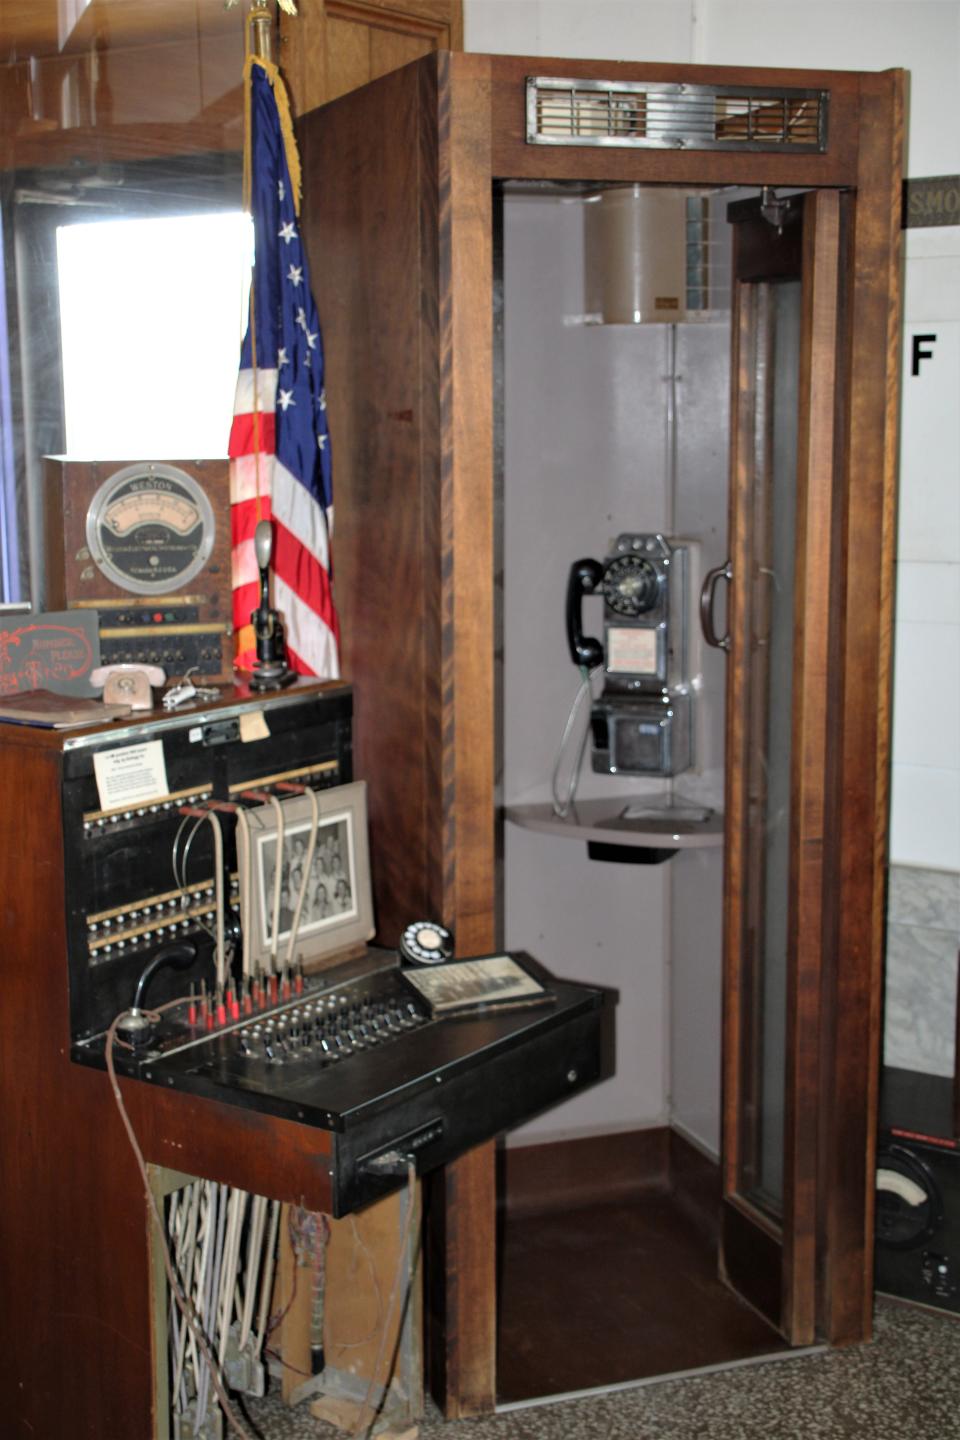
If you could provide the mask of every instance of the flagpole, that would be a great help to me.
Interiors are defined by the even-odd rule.
[[[243,203],[245,209],[250,210],[251,202],[252,131],[250,112],[250,57],[272,64],[272,13],[265,3],[254,3],[247,15],[245,41],[246,59],[244,78],[244,103],[245,109],[243,183]],[[249,302],[249,315],[251,332],[255,463],[257,476],[257,521],[261,518],[260,458],[261,454],[258,364],[256,337],[255,282],[251,275]]]
[[[267,5],[258,3],[253,5],[248,15],[247,21],[250,38],[250,53],[265,61],[273,63],[273,40],[272,35],[273,15]]]

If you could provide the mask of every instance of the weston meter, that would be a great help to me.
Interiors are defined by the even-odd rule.
[[[57,458],[47,460],[47,501],[48,603],[61,608],[97,609],[99,615],[102,664],[125,662],[161,665],[170,679],[194,668],[197,678],[225,681],[232,679],[232,661],[228,461],[222,460],[191,461],[83,462]]]

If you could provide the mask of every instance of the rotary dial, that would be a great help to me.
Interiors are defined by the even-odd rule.
[[[603,585],[606,605],[617,614],[629,617],[636,617],[652,609],[657,604],[659,581],[657,569],[647,558],[633,553],[615,558],[606,568]]]
[[[453,954],[453,937],[447,929],[432,921],[418,921],[406,926],[400,941],[399,950],[402,958],[413,963],[427,965],[445,963]]]

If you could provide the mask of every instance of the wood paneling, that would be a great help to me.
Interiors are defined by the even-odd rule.
[[[345,675],[356,675],[354,746],[356,770],[368,783],[371,860],[378,938],[393,945],[410,919],[431,914],[454,926],[453,904],[443,872],[443,835],[447,809],[441,778],[445,727],[454,720],[444,714],[441,675],[443,583],[452,571],[440,542],[439,403],[438,212],[435,103],[422,105],[419,90],[391,74],[375,84],[368,99],[373,123],[358,125],[349,97],[326,113],[321,140],[314,124],[301,127],[305,183],[304,232],[324,334],[330,426],[337,470],[335,580],[342,625],[341,661]],[[387,227],[392,237],[388,256],[381,249]]]
[[[498,1156],[498,1203],[509,1217],[521,1217],[605,1203],[623,1203],[652,1185],[666,1188],[669,1182],[671,1133],[666,1126],[532,1145],[504,1146]]]
[[[445,734],[445,782],[454,784],[453,830],[448,830],[448,852],[456,855],[455,881],[458,946],[463,954],[483,954],[494,947],[496,897],[493,880],[494,808],[494,655],[497,639],[494,626],[493,405],[493,228],[489,116],[490,78],[475,73],[466,86],[451,71],[448,110],[441,103],[441,482],[453,569],[445,578],[443,661],[446,689],[455,702],[455,727]]]
[[[330,1229],[324,1276],[324,1358],[328,1373],[356,1386],[357,1378],[374,1381],[374,1395],[395,1375],[398,1387],[391,1406],[394,1431],[406,1420],[414,1421],[421,1416],[423,1404],[421,1257],[419,1242],[420,1186],[415,1184],[412,1190],[391,1195],[353,1216],[328,1222]],[[327,1413],[323,1400],[313,1406],[313,1413],[323,1419]],[[391,1295],[395,1297],[391,1314],[387,1314]],[[338,1386],[331,1382],[329,1390],[335,1394]],[[407,1206],[413,1204],[413,1214],[408,1217]]]
[[[811,1344],[816,1334],[817,1184],[822,1028],[821,1013],[824,819],[826,805],[828,716],[830,711],[829,641],[831,613],[836,604],[832,552],[832,497],[836,484],[836,435],[840,244],[839,195],[822,191],[806,197],[804,209],[803,309],[800,369],[804,387],[797,460],[794,669],[790,887],[792,944],[788,974],[785,1139],[784,1273],[783,1328],[795,1344]]]
[[[114,45],[139,45],[231,31],[237,27],[238,17],[225,9],[223,0],[90,0],[85,4],[64,5],[63,0],[0,0],[0,55],[5,62],[77,52],[101,41]],[[71,7],[77,15],[70,20]]]
[[[900,326],[900,233],[903,132],[903,74],[892,71],[861,77],[861,140],[856,197],[851,207],[852,251],[845,282],[845,362],[849,369],[849,406],[842,437],[845,483],[837,498],[839,610],[831,659],[834,680],[830,756],[834,775],[827,818],[827,871],[832,889],[826,914],[824,998],[833,1026],[820,1093],[825,1109],[820,1189],[825,1275],[819,1328],[835,1344],[869,1336],[872,1322],[873,1213],[882,969],[883,907],[889,797],[892,614]]]
[[[451,119],[445,56],[415,71],[386,75],[357,98],[350,95],[301,123],[305,184],[304,230],[324,329],[331,428],[340,477],[336,506],[336,574],[344,672],[355,677],[355,749],[357,772],[368,779],[372,875],[379,937],[389,944],[416,914],[437,916],[454,931],[462,955],[494,948],[492,511],[484,478],[492,475],[492,304],[491,197],[487,163],[475,164],[486,133],[485,95]],[[433,1374],[444,1373],[450,1413],[476,1413],[493,1406],[494,1205],[492,1148],[484,1148],[449,1167],[444,1178],[447,1276],[440,1289],[442,1357],[434,1357]],[[469,303],[449,305],[454,285]]]
[[[496,1331],[495,1150],[493,1141],[470,1152],[444,1171],[440,1179],[444,1212],[442,1265],[442,1309],[433,1313],[433,1325],[429,1337],[432,1387],[448,1418],[464,1418],[488,1413],[495,1405]]]
[[[298,17],[280,16],[280,60],[298,115],[314,108],[424,56],[440,50],[461,50],[463,42],[462,0],[301,0]]]
[[[4,10],[8,62],[0,71],[0,163],[4,168],[67,165],[79,159],[90,163],[242,147],[242,97],[240,88],[244,51],[244,10],[225,11],[218,0],[92,0],[61,47],[58,38],[58,6],[51,2]]]
[[[49,817],[59,815],[58,771],[26,745],[0,752],[0,782],[7,797],[30,796],[29,805],[11,800],[0,856],[6,938],[3,959],[5,1001],[0,1013],[0,1151],[5,1179],[0,1275],[8,1318],[0,1360],[0,1387],[6,1397],[9,1428],[44,1437],[58,1434],[149,1433],[151,1400],[146,1220],[139,1179],[103,1074],[79,1071],[69,1064],[64,915],[62,898],[63,852]],[[121,1336],[121,1364],[113,1343],[103,1344],[105,1335]],[[71,1357],[71,1363],[50,1367],[49,1353]],[[43,946],[23,940],[43,935]]]

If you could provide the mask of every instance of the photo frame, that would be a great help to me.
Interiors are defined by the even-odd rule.
[[[374,932],[367,829],[366,786],[362,781],[315,792],[318,805],[317,838],[293,950],[307,968],[333,954],[370,941]],[[278,860],[278,825],[274,806],[267,804],[246,811],[250,834],[250,884],[243,910],[247,919],[244,942],[248,948],[247,963],[256,970],[271,960],[275,873]],[[312,809],[309,795],[303,794],[282,799],[283,826],[280,911],[277,947],[278,965],[285,963],[310,840]]]
[[[450,1015],[497,1007],[504,1008],[550,1003],[556,1000],[556,995],[537,979],[511,954],[501,954],[445,963],[426,967],[406,967],[402,972],[403,979],[426,1001],[433,1016]]]

